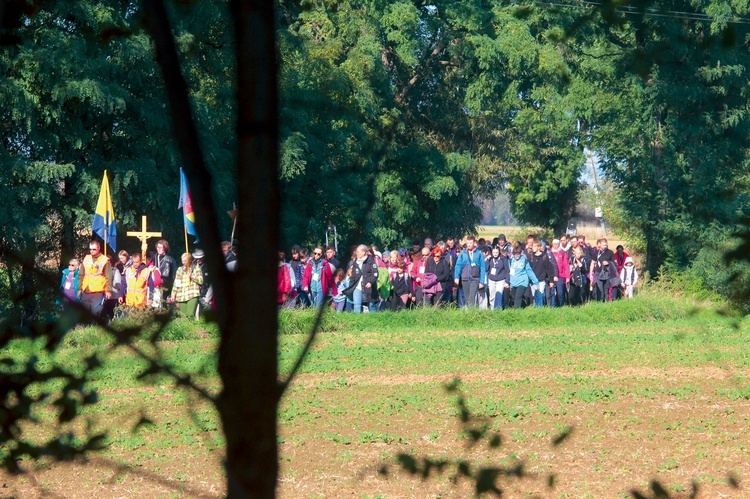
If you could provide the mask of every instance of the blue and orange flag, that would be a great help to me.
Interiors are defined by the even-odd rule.
[[[181,167],[180,170],[180,197],[178,207],[183,209],[183,216],[186,233],[197,237],[197,233],[195,229],[195,218],[192,205],[187,179]]]
[[[107,173],[105,169],[99,196],[93,221],[93,232],[97,234],[112,250],[116,252],[116,238],[117,234],[115,222],[115,218]],[[104,252],[106,255],[106,246]]]

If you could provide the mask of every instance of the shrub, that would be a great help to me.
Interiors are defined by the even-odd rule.
[[[691,267],[686,273],[700,280],[701,285],[724,298],[734,307],[744,314],[750,313],[750,305],[746,299],[746,290],[750,289],[750,264],[746,261],[740,262],[736,261],[727,265],[725,255],[737,246],[737,243],[726,239],[718,241],[716,245],[703,247],[698,253]]]

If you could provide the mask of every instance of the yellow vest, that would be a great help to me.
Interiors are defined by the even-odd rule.
[[[86,255],[83,261],[84,272],[85,272],[81,286],[81,288],[84,292],[93,293],[107,292],[107,286],[106,277],[104,271],[105,267],[109,262],[108,258],[101,253],[94,262],[94,260],[91,255]]]
[[[127,288],[127,293],[125,297],[125,303],[127,306],[138,307],[143,307],[147,305],[148,282],[151,272],[145,265],[139,273],[133,266],[127,268],[125,276]]]

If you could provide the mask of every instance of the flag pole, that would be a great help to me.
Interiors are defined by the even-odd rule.
[[[108,211],[109,200],[106,201],[107,204],[105,208],[105,212],[106,216],[105,216],[104,239],[104,255],[106,258],[107,254],[108,228],[109,226],[109,209]],[[103,182],[108,182],[107,176],[107,172],[105,169],[104,174]],[[109,192],[108,185],[107,186],[107,192]]]
[[[183,224],[184,228],[184,232],[185,242],[186,253],[189,253],[188,241],[188,237],[186,224]]]
[[[234,246],[233,245],[234,238],[237,220],[236,205],[236,203],[233,203],[233,210],[235,213],[233,219],[233,226],[230,238],[230,245]]]

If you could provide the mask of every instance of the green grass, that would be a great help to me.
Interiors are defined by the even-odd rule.
[[[319,331],[352,333],[363,332],[407,332],[417,330],[424,332],[438,331],[523,330],[537,330],[544,329],[561,330],[578,325],[600,324],[605,327],[609,324],[627,324],[684,319],[710,321],[714,313],[699,306],[692,300],[679,300],[650,293],[631,300],[623,300],[615,304],[590,303],[582,307],[565,307],[561,309],[541,308],[529,308],[521,310],[485,311],[474,309],[458,310],[454,308],[419,309],[394,313],[386,312],[371,314],[346,314],[324,313]],[[285,310],[280,313],[280,334],[306,334],[313,326],[316,312],[309,310]]]
[[[747,347],[748,321],[684,297],[646,292],[633,300],[575,308],[490,311],[444,309],[356,315],[325,313],[320,333],[296,380],[279,407],[282,453],[295,448],[290,466],[301,461],[307,449],[335,447],[328,454],[337,466],[365,466],[362,456],[371,448],[390,459],[404,449],[415,447],[432,453],[430,445],[452,446],[462,452],[462,437],[454,426],[460,414],[455,394],[446,394],[444,382],[459,377],[470,415],[486,420],[494,431],[503,431],[507,445],[533,448],[534,455],[545,455],[544,446],[570,424],[575,424],[576,446],[597,459],[588,469],[611,480],[606,462],[614,451],[603,448],[614,433],[623,441],[657,441],[671,451],[646,460],[647,451],[629,451],[653,473],[675,473],[697,459],[723,451],[735,457],[746,452],[734,441],[750,427],[750,413],[741,404],[750,398],[750,352]],[[37,355],[41,367],[56,365],[82,375],[82,359],[96,352],[103,365],[92,372],[86,386],[99,392],[100,402],[83,410],[83,415],[108,432],[106,455],[156,467],[164,452],[221,452],[224,441],[217,412],[163,375],[139,380],[148,365],[124,346],[114,347],[110,336],[96,328],[79,328],[69,331],[55,353],[45,353],[41,340],[15,339],[0,354],[4,358],[27,362]],[[178,374],[190,376],[215,394],[220,386],[216,368],[217,331],[214,326],[183,320],[169,324],[155,345],[164,360]],[[287,374],[299,354],[314,318],[314,311],[283,311],[280,316],[279,357],[282,378]],[[40,407],[35,411],[45,429],[56,432],[55,411]],[[716,369],[728,375],[709,382],[688,374],[695,369]],[[55,380],[27,388],[29,394],[59,390],[62,386]],[[134,343],[145,351],[156,352],[143,333]],[[133,430],[142,414],[153,422]],[[701,445],[692,450],[684,440],[701,439]],[[319,477],[330,475],[321,460]],[[721,476],[720,470],[709,468],[707,476]],[[657,412],[672,406],[681,408],[672,412]],[[703,407],[709,408],[699,414],[690,411]],[[617,470],[624,470],[622,455]]]

